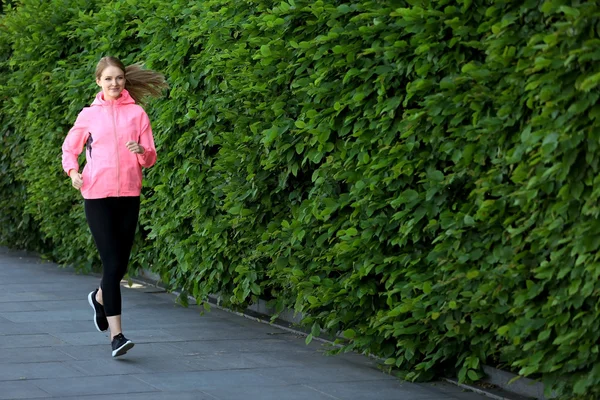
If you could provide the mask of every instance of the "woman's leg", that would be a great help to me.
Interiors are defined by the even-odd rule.
[[[122,303],[120,287],[120,282],[126,274],[132,246],[134,241],[139,215],[140,197],[122,197],[116,199],[117,218],[120,222],[118,232],[116,233],[117,241],[115,248],[116,256],[118,260],[118,265],[114,272],[116,274],[110,277],[111,280],[118,282],[116,289],[112,294],[112,299],[116,308],[106,312],[111,334],[111,339],[118,334],[122,333],[121,318],[121,307]]]
[[[113,198],[85,200],[85,210],[87,220],[103,264],[103,274],[101,287],[96,298],[104,307],[111,331],[111,339],[121,332],[120,316],[121,312],[121,301],[120,282],[127,270],[127,266],[137,224],[139,211],[139,197],[126,197],[122,198]]]
[[[86,199],[84,202],[85,215],[93,238],[101,259],[104,273],[109,270],[114,269],[117,264],[117,257],[114,251],[115,239],[113,232],[115,231],[115,211],[110,198],[103,198],[101,199]],[[105,312],[104,307],[95,307],[96,313],[96,326],[104,325],[98,329],[104,330],[108,323]],[[103,305],[103,296],[100,288],[96,293],[96,301]]]

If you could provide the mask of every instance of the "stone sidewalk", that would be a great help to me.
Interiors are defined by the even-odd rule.
[[[182,308],[174,303],[174,296],[151,287],[137,285],[123,288],[123,332],[137,344],[127,355],[113,360],[107,335],[96,331],[91,319],[93,313],[87,302],[87,295],[98,283],[99,277],[78,275],[72,269],[61,269],[36,257],[0,248],[0,399],[95,399],[260,400],[393,400],[483,400],[487,398],[446,383],[414,384],[400,381],[379,371],[372,360],[353,354],[323,356],[320,342],[304,345],[304,338],[270,325],[216,309],[202,315],[197,307]]]

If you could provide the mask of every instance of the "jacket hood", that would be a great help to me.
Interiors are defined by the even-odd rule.
[[[126,89],[121,92],[121,96],[116,100],[105,100],[103,97],[103,93],[102,91],[97,94],[95,99],[91,105],[94,106],[110,106],[111,104],[120,105],[131,104],[135,104],[135,102]]]

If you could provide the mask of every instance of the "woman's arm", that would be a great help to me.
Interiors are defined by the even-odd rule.
[[[141,130],[139,144],[143,147],[143,152],[136,154],[139,164],[143,167],[148,168],[154,165],[157,159],[157,156],[153,138],[152,131],[149,119],[145,111],[142,116]]]
[[[74,125],[67,134],[62,146],[62,165],[63,169],[67,175],[71,176],[70,171],[75,169],[75,172],[79,172],[78,157],[82,151],[86,139],[88,134],[86,120],[84,116],[85,108],[78,116]]]

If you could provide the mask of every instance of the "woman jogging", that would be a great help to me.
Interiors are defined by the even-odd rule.
[[[101,332],[109,329],[113,357],[121,356],[133,347],[134,343],[123,335],[121,325],[121,298],[120,283],[126,272],[138,220],[142,182],[142,167],[151,167],[156,161],[156,152],[149,119],[146,113],[138,103],[146,96],[159,96],[163,88],[167,87],[164,76],[154,71],[144,70],[137,65],[125,67],[121,61],[113,57],[103,57],[96,67],[96,82],[101,89],[91,106],[82,109],[62,146],[62,167],[71,179],[73,187],[81,191],[83,197],[86,219],[103,264],[103,273],[100,287],[88,294],[88,301],[94,310],[95,327]],[[81,174],[79,173],[78,156],[86,147],[86,164]]]

